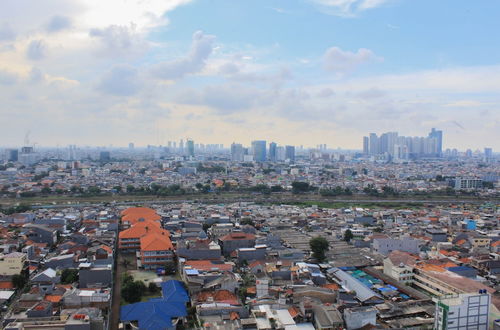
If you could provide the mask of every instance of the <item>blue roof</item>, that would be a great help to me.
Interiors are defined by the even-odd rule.
[[[140,329],[144,329],[159,330],[172,327],[172,318],[186,316],[187,312],[185,303],[189,300],[189,296],[181,282],[172,280],[162,283],[163,297],[150,299],[149,301],[126,305],[121,307],[120,315],[121,321],[138,321],[138,325]]]
[[[171,280],[161,283],[163,299],[169,302],[180,302],[185,303],[190,301],[189,296],[182,282],[175,280]]]

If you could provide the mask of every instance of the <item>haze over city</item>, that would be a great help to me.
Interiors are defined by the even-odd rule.
[[[47,1],[7,0],[0,3],[0,120],[3,124],[0,140],[3,146],[20,146],[27,130],[39,146],[94,145],[126,146],[132,140],[136,145],[161,144],[187,137],[206,143],[222,143],[227,146],[235,141],[249,145],[252,140],[263,139],[283,144],[313,146],[324,143],[333,148],[361,149],[361,138],[370,132],[382,133],[395,130],[406,136],[422,136],[436,126],[447,133],[442,148],[477,149],[488,147],[500,150],[500,46],[495,41],[495,31],[500,30],[498,15],[500,3],[491,1],[478,5],[464,1],[345,0],[255,1],[195,1],[183,0],[127,1],[55,0]]]

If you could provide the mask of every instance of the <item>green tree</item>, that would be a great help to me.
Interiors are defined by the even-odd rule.
[[[292,192],[295,194],[303,193],[308,191],[311,190],[311,186],[306,182],[295,181],[293,182],[292,183]]]
[[[354,236],[351,230],[349,229],[347,229],[344,233],[344,241],[349,242],[353,239]]]
[[[26,277],[21,274],[16,274],[12,276],[12,282],[15,288],[17,289],[21,289],[26,285],[27,281]]]
[[[145,284],[141,281],[132,281],[132,282],[128,280],[129,281],[125,282],[122,286],[121,293],[121,295],[127,303],[135,303],[141,301],[142,296],[146,289],[146,288]]]
[[[79,277],[78,274],[78,270],[76,269],[69,269],[67,268],[63,270],[61,276],[61,282],[64,284],[71,284],[77,282]]]
[[[155,293],[159,291],[159,287],[153,282],[150,282],[148,286],[148,291],[151,293]]]
[[[323,262],[326,258],[325,254],[327,250],[328,251],[329,247],[329,243],[328,242],[324,237],[318,237],[312,238],[309,243],[312,253],[313,251],[313,257],[319,262]]]
[[[240,225],[249,225],[255,227],[255,224],[252,219],[248,218],[244,218],[240,221]]]

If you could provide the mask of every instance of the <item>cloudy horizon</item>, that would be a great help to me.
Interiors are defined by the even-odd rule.
[[[263,139],[284,144],[311,146],[326,143],[330,148],[361,149],[363,135],[393,131],[406,136],[426,136],[433,126],[444,131],[444,148],[473,149],[491,147],[497,152],[500,148],[500,45],[494,42],[500,23],[496,17],[500,3],[486,2],[479,6],[464,1],[355,0],[257,0],[250,3],[224,0],[47,0],[4,0],[0,5],[0,48],[1,146],[20,146],[28,130],[32,140],[41,146],[69,145],[124,146],[131,142],[139,146],[189,138],[201,143],[242,143],[248,146],[252,140]]]

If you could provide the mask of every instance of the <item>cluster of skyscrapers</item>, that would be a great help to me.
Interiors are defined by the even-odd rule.
[[[231,161],[248,161],[265,162],[267,161],[274,162],[284,161],[295,162],[295,146],[279,146],[274,142],[269,143],[269,149],[267,146],[267,142],[263,140],[252,141],[250,148],[245,148],[242,144],[234,143],[231,146]]]
[[[363,137],[363,154],[371,156],[382,156],[394,160],[406,160],[424,158],[424,157],[431,158],[442,157],[442,151],[443,131],[433,128],[427,137],[411,137],[399,136],[397,132],[390,132],[384,133],[379,136],[375,133],[370,133],[370,135]]]

